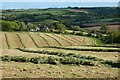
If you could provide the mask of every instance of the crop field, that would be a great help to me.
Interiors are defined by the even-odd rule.
[[[120,28],[119,25],[108,25],[109,29],[108,31],[119,31]],[[84,29],[95,30],[100,30],[101,26],[95,26],[93,27],[88,27]]]
[[[29,33],[25,32],[17,32],[19,33],[13,32],[8,33],[10,32],[3,32],[0,37],[4,40],[2,40],[3,49],[6,48],[34,48],[46,46],[71,46],[86,45],[84,44],[88,45],[94,43],[94,40],[91,38],[86,37],[82,37],[70,35],[62,35],[58,34],[42,33],[36,33],[38,32],[34,33],[30,32]]]
[[[0,47],[0,52],[2,52],[2,55],[0,55],[1,60],[3,61],[2,68],[2,73],[4,78],[27,78],[25,77],[34,78],[61,78],[109,78],[107,77],[118,79],[118,74],[120,66],[119,59],[119,55],[120,49],[118,48],[112,47],[108,47],[96,46],[98,47],[92,46],[86,46],[89,45],[95,45],[96,43],[94,39],[93,38],[80,36],[58,34],[48,33],[28,32],[0,32],[0,40],[1,38],[0,44],[2,44],[2,47]]]

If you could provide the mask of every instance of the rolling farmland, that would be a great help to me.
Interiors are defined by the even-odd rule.
[[[118,30],[120,29],[118,25],[119,25],[118,21],[120,21],[120,18],[116,15],[118,15],[118,6],[111,7],[114,6],[109,7],[111,3],[106,3],[108,7],[101,7],[106,4],[101,2],[99,6],[98,3],[89,3],[91,4],[85,2],[85,4],[80,2],[74,3],[75,2],[70,3],[68,2],[64,4],[64,2],[56,3],[52,2],[52,4],[48,2],[36,3],[32,2],[32,3],[27,2],[27,4],[22,2],[19,4],[15,2],[8,4],[10,2],[4,2],[3,6],[7,8],[0,10],[3,16],[0,16],[1,20],[0,33],[0,54],[1,52],[0,58],[2,63],[0,69],[0,73],[2,78],[13,79],[27,79],[42,78],[43,80],[48,78],[54,79],[65,78],[65,80],[71,78],[71,80],[75,78],[75,80],[81,80],[83,77],[83,80],[111,80],[120,80],[119,71],[120,73],[120,61],[119,57],[120,49],[119,41],[120,37]],[[87,5],[87,7],[84,6]],[[30,3],[30,8],[29,6]]]
[[[70,35],[57,34],[49,33],[27,32],[0,32],[0,37],[2,40],[1,42],[0,40],[0,44],[2,44],[2,47],[0,47],[0,52],[2,52],[1,59],[2,57],[3,65],[2,63],[3,71],[3,77],[7,77],[18,78],[24,77],[37,78],[41,77],[46,78],[44,77],[53,78],[74,78],[72,77],[79,78],[84,78],[82,77],[91,78],[104,78],[109,77],[114,78],[118,77],[118,73],[119,65],[118,61],[119,55],[118,57],[118,52],[120,52],[119,48],[109,47],[102,47],[86,46],[89,45],[95,45],[96,43],[94,39],[93,38],[80,36]]]

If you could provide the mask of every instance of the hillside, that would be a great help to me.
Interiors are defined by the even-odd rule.
[[[117,21],[120,21],[117,15],[118,7],[87,7],[83,8],[75,7],[70,7],[65,8],[57,8],[35,9],[10,9],[2,11],[3,16],[0,16],[1,20],[2,26],[0,26],[1,31],[0,34],[0,54],[1,52],[0,58],[2,62],[2,69],[0,69],[3,78],[46,78],[83,78],[96,78],[109,78],[106,80],[116,80],[119,78],[118,74],[120,67],[120,62],[119,58],[120,46],[118,45],[120,37],[120,35],[118,31],[119,27]]]
[[[78,36],[70,35],[55,34],[49,33],[42,33],[34,32],[36,33],[30,32],[4,32],[0,33],[1,34],[3,35],[0,36],[2,39],[2,44],[3,48],[7,48],[5,49],[12,48],[37,48],[45,46],[75,46],[86,45],[90,45],[95,44],[94,39],[87,37]]]

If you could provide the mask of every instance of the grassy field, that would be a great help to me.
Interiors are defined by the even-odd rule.
[[[106,78],[108,77],[113,78],[117,78],[118,76],[118,71],[120,67],[119,59],[117,58],[119,58],[118,54],[120,51],[118,48],[108,47],[102,47],[84,46],[87,45],[93,45],[97,43],[93,38],[71,35],[54,34],[50,33],[27,32],[0,32],[0,37],[2,40],[1,42],[0,40],[0,44],[2,44],[2,47],[0,47],[0,51],[2,54],[0,57],[1,58],[3,62],[2,67],[2,74],[4,78],[11,78],[9,77],[16,78],[46,78],[44,77],[51,78]]]

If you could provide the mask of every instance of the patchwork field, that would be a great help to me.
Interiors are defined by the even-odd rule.
[[[2,54],[0,57],[2,60],[2,76],[5,78],[11,78],[9,77],[16,78],[47,78],[96,78],[113,78],[117,80],[119,78],[118,75],[119,70],[120,66],[119,59],[119,54],[120,50],[119,48],[111,47],[102,47],[96,46],[98,47],[90,46],[84,46],[87,45],[95,45],[96,43],[94,39],[89,37],[78,36],[70,35],[55,34],[49,33],[27,32],[0,32],[0,40],[1,38],[0,44],[2,44],[1,48],[0,46],[0,51]]]
[[[108,31],[119,31],[120,30],[120,26],[118,25],[110,25],[106,26],[110,28],[109,29]],[[83,29],[95,30],[100,30],[101,26],[93,26],[95,27],[89,27]]]

